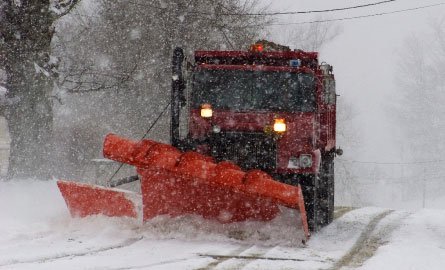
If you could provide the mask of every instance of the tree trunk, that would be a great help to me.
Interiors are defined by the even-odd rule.
[[[10,157],[8,177],[49,177],[50,173],[48,163],[50,159],[50,148],[52,124],[52,111],[48,93],[52,85],[51,81],[42,74],[36,74],[33,62],[29,58],[21,61],[16,61],[12,67],[12,72],[8,71],[8,96],[11,101],[6,111],[6,118],[8,123],[11,140]]]
[[[50,96],[53,87],[50,68],[50,58],[51,40],[53,35],[52,28],[52,18],[49,8],[49,0],[35,0],[33,1],[22,1],[21,5],[16,5],[15,1],[6,1],[3,20],[7,23],[2,26],[3,42],[1,49],[4,56],[3,63],[7,76],[8,101],[5,113],[9,128],[11,140],[9,169],[8,178],[48,178],[51,174],[50,160],[51,156],[52,111]]]

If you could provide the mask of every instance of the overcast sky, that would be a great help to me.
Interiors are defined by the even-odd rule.
[[[367,160],[389,162],[406,158],[401,156],[400,149],[400,129],[391,120],[391,105],[398,90],[395,84],[396,63],[400,57],[399,52],[409,35],[426,33],[433,19],[445,16],[445,1],[435,0],[418,1],[414,0],[399,0],[388,3],[362,8],[336,12],[323,13],[324,18],[332,19],[367,15],[388,12],[444,3],[443,5],[381,16],[340,21],[343,31],[339,37],[321,50],[321,60],[333,64],[337,83],[337,87],[340,98],[354,102],[359,128],[364,136],[365,150],[358,153],[348,153],[355,157]],[[354,1],[334,0],[330,1],[322,0],[262,0],[264,4],[269,4],[272,11],[299,11],[341,8],[372,3],[381,2],[381,0],[370,0]],[[278,22],[294,23],[311,21],[319,18],[320,14],[301,14],[303,15],[274,16]],[[285,26],[274,26],[271,39],[278,42],[286,41]]]

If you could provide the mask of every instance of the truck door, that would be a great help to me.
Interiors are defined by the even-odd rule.
[[[322,106],[320,113],[322,142],[325,147],[325,151],[329,151],[335,148],[335,137],[336,129],[335,131],[336,119],[336,102],[335,81],[332,75],[328,75],[323,77]]]

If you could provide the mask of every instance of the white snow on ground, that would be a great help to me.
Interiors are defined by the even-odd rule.
[[[441,270],[445,269],[445,211],[441,210],[422,210],[407,217],[400,226],[387,241],[389,241],[379,249],[375,256],[369,259],[360,269],[427,269],[432,270],[434,269]]]
[[[347,269],[351,268],[370,269],[443,269],[445,262],[445,213],[441,210],[423,210],[412,213],[401,211],[392,212],[381,208],[363,208],[350,211],[313,236],[305,247],[291,239],[295,236],[287,217],[268,223],[254,223],[240,224],[238,228],[228,227],[193,217],[170,219],[163,216],[142,226],[138,220],[96,216],[83,219],[71,218],[54,181],[24,181],[0,182],[0,269],[186,269]],[[246,226],[257,226],[253,230]]]

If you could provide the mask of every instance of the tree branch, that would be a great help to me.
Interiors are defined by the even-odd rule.
[[[55,4],[55,7],[59,9],[60,8],[65,9],[60,14],[56,14],[55,19],[58,19],[66,15],[71,12],[74,7],[82,0],[61,0]]]

